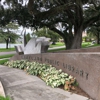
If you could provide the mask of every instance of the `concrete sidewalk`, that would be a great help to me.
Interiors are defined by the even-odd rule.
[[[12,54],[16,54],[16,51],[10,51],[8,52],[0,52],[0,55],[7,55]]]
[[[58,49],[65,48],[65,46],[60,46],[58,47],[48,48],[48,50],[53,50]]]
[[[4,88],[7,96],[8,94],[12,99],[13,100],[88,100],[88,98],[75,94],[73,94],[69,92],[63,90],[59,88],[51,88],[51,87],[46,85],[44,81],[43,81],[37,77],[36,76],[28,75],[23,71],[18,69],[10,68],[0,65],[0,79],[4,87]]]

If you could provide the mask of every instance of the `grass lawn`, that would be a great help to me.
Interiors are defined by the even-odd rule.
[[[11,100],[10,97],[6,97],[0,96],[0,100]]]
[[[62,42],[56,42],[56,45],[52,45],[51,43],[50,48],[62,46],[64,46],[66,45]]]
[[[100,46],[100,44],[95,44],[88,47],[93,47]]]
[[[64,46],[66,45],[62,42],[56,42],[56,45],[50,45],[50,48],[57,47]],[[89,46],[90,47],[91,45],[92,47],[91,42],[83,42],[82,44],[82,48],[85,48]],[[99,46],[95,44],[94,44],[94,46]]]
[[[83,42],[82,44],[82,48],[86,48],[91,47],[100,46],[100,44],[92,44],[91,46],[91,42]],[[65,48],[60,48],[60,49],[48,50],[48,52],[53,52],[58,51],[65,50]],[[55,45],[53,45],[53,47],[57,47],[58,45],[60,46],[65,46],[64,45],[64,43],[61,44],[60,42],[60,45],[59,45],[59,43]]]
[[[82,44],[82,48],[85,48],[91,45],[91,42],[83,42]]]
[[[0,48],[0,52],[6,52],[11,51],[15,51],[15,48],[7,48],[9,49],[4,48]]]
[[[9,59],[3,59],[5,60],[0,60],[0,65],[4,65],[5,62],[9,61]],[[1,100],[1,99],[0,98],[0,100]]]
[[[10,57],[14,56],[14,54],[10,54],[8,55],[1,55],[0,58],[0,65],[2,65],[9,60]],[[4,58],[6,59],[3,59]],[[7,58],[8,58],[8,59],[7,60]]]
[[[59,48],[52,50],[48,50],[48,52],[54,52],[63,50],[67,50],[64,48]]]
[[[91,42],[85,42],[83,43],[82,44],[82,48],[86,48],[91,47],[100,46],[100,44],[91,44]]]
[[[8,55],[2,55],[1,54],[0,59],[6,58],[9,58],[13,56],[14,56],[14,54],[10,54]]]

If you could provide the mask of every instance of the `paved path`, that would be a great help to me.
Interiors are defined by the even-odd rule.
[[[8,52],[0,52],[0,55],[4,55],[11,54],[16,54],[16,51],[10,51]],[[47,50],[52,50],[62,48],[66,47],[64,46],[59,46],[61,47],[56,47],[50,48]]]
[[[7,55],[12,54],[16,54],[16,51],[10,51],[8,52],[0,52],[0,55]]]
[[[58,47],[48,48],[48,50],[53,50],[63,48],[65,48],[65,46],[60,46]]]
[[[88,100],[88,98],[75,94],[73,94],[71,93],[58,88],[51,88],[51,87],[46,85],[42,80],[35,76],[29,75],[28,75],[23,71],[18,69],[10,68],[0,65],[0,79],[4,87],[6,94],[10,96],[12,99],[13,100]]]

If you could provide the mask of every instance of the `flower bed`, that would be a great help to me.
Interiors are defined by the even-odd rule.
[[[58,87],[62,89],[64,89],[71,92],[72,93],[78,94],[84,96],[88,98],[92,98],[87,94],[79,87],[77,82],[76,81],[76,80],[73,76],[69,75],[66,73],[62,72],[61,68],[60,70],[56,70],[56,68],[50,65],[37,63],[38,62],[30,62],[26,60],[21,60],[19,61],[9,61],[5,63],[5,65],[13,68],[18,68],[23,70],[27,73],[33,75],[35,75],[39,77],[46,82],[46,84],[53,87],[53,88]],[[93,99],[88,99],[91,100]]]
[[[46,84],[54,88],[63,85],[64,89],[70,91],[70,90],[74,90],[75,89],[74,85],[75,86],[79,84],[77,83],[75,78],[73,76],[69,75],[66,73],[62,72],[61,68],[60,70],[58,70],[54,67],[52,65],[42,64],[35,62],[29,62],[25,60],[21,60],[19,61],[9,61],[5,63],[5,65],[13,68],[17,68],[22,69],[28,73],[29,74],[39,76],[42,80],[46,82]]]

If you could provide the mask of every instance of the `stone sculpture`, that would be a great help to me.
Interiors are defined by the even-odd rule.
[[[32,54],[43,53],[47,52],[48,48],[50,44],[49,40],[51,39],[49,38],[44,37],[41,37],[37,38],[33,38],[29,40],[29,41],[24,48],[20,46],[21,50],[22,50],[23,49],[23,53],[26,54]],[[19,51],[17,50],[16,49],[17,53],[20,52],[20,49]],[[18,48],[20,47],[16,47],[14,48]],[[19,54],[20,54],[21,53],[19,53]],[[21,52],[22,52],[22,51],[21,51]]]
[[[23,54],[23,50],[21,46],[19,45],[14,47],[16,48],[15,49],[18,54]]]
[[[36,45],[36,38],[32,38],[27,44],[24,48],[24,54],[32,54],[41,53],[41,42],[38,42]]]

